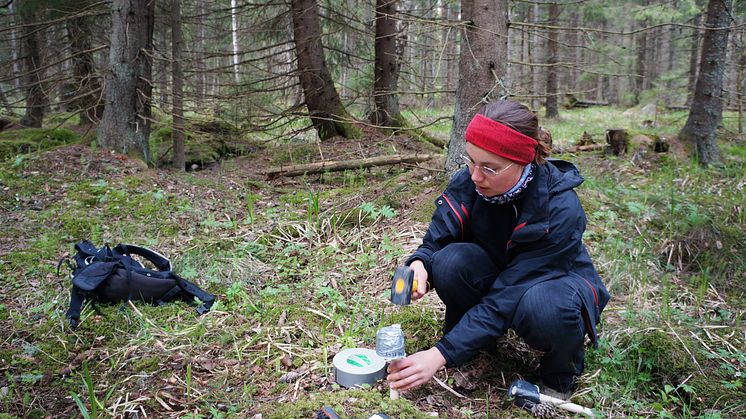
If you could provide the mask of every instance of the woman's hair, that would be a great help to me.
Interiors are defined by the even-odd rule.
[[[497,100],[486,104],[477,112],[483,115],[513,129],[538,141],[534,162],[538,164],[543,164],[546,158],[550,155],[552,146],[552,138],[549,131],[539,126],[538,119],[535,113],[523,105],[517,102],[508,100]]]

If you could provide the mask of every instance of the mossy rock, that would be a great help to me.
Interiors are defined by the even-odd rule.
[[[185,130],[185,157],[187,168],[193,165],[204,166],[212,164],[228,156],[243,155],[248,154],[256,150],[260,146],[255,142],[242,137],[240,130],[228,122],[217,120],[208,120],[206,121],[190,121]],[[151,149],[157,159],[158,166],[170,165],[173,161],[172,138],[172,126],[168,124],[155,129],[151,134]]]
[[[61,145],[73,143],[81,140],[79,135],[65,128],[48,129],[40,128],[26,128],[22,129],[12,130],[0,133],[0,160],[4,160],[15,155],[38,151]]]

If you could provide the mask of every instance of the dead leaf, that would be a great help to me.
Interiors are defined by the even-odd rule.
[[[262,373],[263,373],[263,369],[261,366],[257,365],[253,365],[249,370],[252,374],[258,375]]]
[[[455,385],[466,390],[473,390],[476,386],[476,384],[472,382],[471,377],[469,377],[460,371],[456,371],[453,376],[455,381]]]
[[[235,359],[226,359],[222,362],[225,367],[231,367],[235,366],[239,364],[239,361]]]
[[[293,361],[290,355],[288,354],[286,354],[281,360],[281,362],[284,366],[289,368],[293,366]]]
[[[210,359],[204,357],[200,357],[196,359],[196,361],[200,367],[208,371],[212,371],[215,367],[214,362]]]

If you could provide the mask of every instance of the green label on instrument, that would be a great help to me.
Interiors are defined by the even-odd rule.
[[[361,354],[354,354],[347,358],[346,362],[351,365],[360,368],[371,365],[371,362],[368,356]]]

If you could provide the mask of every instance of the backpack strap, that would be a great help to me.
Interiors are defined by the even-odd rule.
[[[114,256],[135,255],[141,256],[150,262],[160,271],[170,271],[172,268],[170,260],[164,256],[152,250],[140,246],[128,244],[119,244],[114,248],[112,250]]]
[[[69,308],[66,314],[70,326],[73,330],[76,329],[80,321],[80,316],[82,308],[85,298],[82,292],[78,287],[73,285],[71,291],[71,300]]]
[[[195,297],[204,303],[196,308],[197,313],[201,315],[209,311],[215,300],[215,296],[203,290],[196,285],[174,273],[173,276],[176,280],[179,287],[190,296],[193,298]]]
[[[75,266],[72,264],[70,256],[66,256],[59,260],[59,261],[56,268],[56,275],[60,277],[60,270],[64,262],[66,265],[70,270],[71,272],[75,270]]]

